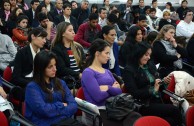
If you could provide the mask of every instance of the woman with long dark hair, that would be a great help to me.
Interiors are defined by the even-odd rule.
[[[58,77],[62,78],[66,76],[70,75],[79,80],[81,78],[82,74],[82,66],[85,60],[85,55],[83,51],[83,47],[78,43],[74,41],[75,31],[74,33],[73,27],[70,23],[66,22],[62,22],[58,24],[57,28],[57,32],[55,37],[53,41],[52,50],[57,56],[57,57],[59,61],[57,65],[57,69],[58,69],[57,73]],[[72,87],[68,87],[71,89],[72,89]]]
[[[135,118],[131,118],[130,122],[126,116],[126,121],[125,121],[125,119],[121,121],[109,120],[107,118],[105,107],[105,103],[106,99],[112,96],[115,96],[122,93],[121,90],[119,83],[115,80],[111,72],[108,70],[102,67],[102,65],[107,63],[110,57],[110,44],[105,41],[101,39],[97,39],[92,43],[90,48],[89,49],[89,55],[86,61],[86,67],[87,67],[83,72],[81,81],[84,93],[86,100],[87,101],[94,104],[98,106],[103,123],[104,126],[121,126],[126,126],[126,124],[124,125],[124,122],[128,122],[127,123],[127,125],[128,126],[134,122],[138,117],[139,119],[139,114],[134,113]]]
[[[124,71],[123,78],[127,92],[131,94],[134,98],[140,101],[144,106],[138,111],[144,116],[158,116],[167,120],[171,125],[172,126],[181,126],[181,114],[179,109],[171,104],[164,104],[161,99],[161,94],[160,89],[162,89],[162,85],[164,86],[165,84],[161,82],[161,81],[158,77],[158,76],[155,65],[151,62],[150,61],[152,51],[151,46],[151,45],[146,42],[142,42],[137,45],[136,49],[132,58],[133,62],[132,62],[125,67]]]
[[[30,82],[26,88],[25,101],[26,105],[25,116],[28,119],[36,125],[41,126],[49,126],[53,124],[57,124],[69,118],[73,115],[74,115],[77,110],[77,104],[72,95],[65,82],[61,80],[56,77],[56,70],[57,72],[56,65],[57,59],[54,53],[47,51],[40,51],[35,57],[34,61],[33,80],[34,81]]]
[[[121,75],[122,73],[122,71],[127,64],[132,61],[131,58],[132,57],[134,52],[136,48],[137,43],[143,42],[142,41],[143,36],[142,33],[141,28],[138,26],[134,26],[130,28],[125,41],[123,45],[121,47],[119,54],[119,62],[121,70]]]

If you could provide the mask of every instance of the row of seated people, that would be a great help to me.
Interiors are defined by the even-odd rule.
[[[132,94],[136,98],[141,100],[146,106],[141,109],[138,113],[134,112],[132,118],[130,115],[122,121],[109,120],[106,116],[106,110],[102,109],[105,104],[106,99],[112,96],[116,95],[121,94],[121,90],[120,85],[114,78],[112,74],[109,70],[103,68],[102,65],[107,63],[110,57],[110,51],[111,45],[102,39],[98,39],[93,42],[89,51],[89,55],[86,61],[86,68],[83,72],[81,80],[82,86],[86,100],[98,106],[103,121],[103,125],[107,126],[112,125],[118,126],[121,125],[127,126],[131,125],[140,117],[146,115],[154,115],[163,118],[169,122],[171,126],[182,125],[181,116],[179,109],[171,104],[163,104],[160,98],[160,93],[159,89],[161,80],[156,78],[155,74],[156,70],[154,65],[149,62],[150,57],[151,53],[151,47],[148,43],[144,42],[138,44],[137,50],[134,56],[134,63],[126,67],[123,78],[128,92]],[[38,53],[35,57],[34,62],[33,78],[31,82],[30,81],[26,88],[25,99],[26,108],[25,113],[25,117],[31,121],[36,125],[40,126],[44,125],[48,125],[63,124],[63,121],[72,116],[77,110],[77,105],[72,95],[65,82],[60,79],[56,77],[57,68],[56,66],[58,59],[56,55],[52,52],[43,50]],[[141,80],[139,79],[141,76]]]

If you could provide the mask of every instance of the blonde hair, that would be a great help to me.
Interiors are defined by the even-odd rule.
[[[170,16],[170,12],[168,11],[164,11],[163,13],[163,17],[166,16]]]
[[[170,29],[174,29],[175,31],[175,27],[173,25],[167,24],[168,25],[164,25],[159,32],[154,42],[158,40],[161,41],[159,40],[164,39],[164,33],[168,32]]]
[[[67,27],[71,25],[71,23],[66,22],[62,22],[57,25],[57,30],[55,38],[53,40],[52,44],[52,48],[58,44],[61,43],[63,43],[62,38],[63,40],[63,38],[62,34],[66,31]],[[80,66],[81,60],[81,51],[77,48],[82,48],[82,46],[78,43],[73,41],[70,43],[71,49],[72,51],[75,59],[78,66]]]

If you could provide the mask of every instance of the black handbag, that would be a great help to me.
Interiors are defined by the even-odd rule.
[[[124,93],[121,94],[113,97],[111,97],[106,100],[105,107],[106,105],[107,118],[117,120],[122,120],[128,115],[132,112],[134,111],[135,107],[134,100],[132,96],[128,94]]]

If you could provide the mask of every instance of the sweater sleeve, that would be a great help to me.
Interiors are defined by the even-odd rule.
[[[27,86],[26,90],[25,99],[25,101],[26,103],[33,112],[34,113],[40,116],[45,117],[50,117],[48,118],[55,117],[61,115],[63,115],[67,117],[71,117],[72,115],[76,110],[77,105],[73,101],[71,96],[69,96],[69,91],[68,91],[65,89],[67,92],[65,92],[67,96],[65,96],[66,101],[68,105],[65,107],[62,102],[59,101],[51,103],[45,102],[45,95],[44,93],[36,83],[32,82]],[[72,105],[73,104],[75,105]]]
[[[105,91],[101,91],[98,83],[96,79],[95,74],[93,71],[86,69],[82,74],[82,78],[81,80],[84,92],[84,94],[88,94],[94,101],[99,102],[97,103],[104,102],[109,96],[110,98],[110,94],[109,93]],[[87,99],[87,96],[86,97]]]
[[[20,30],[19,32],[17,29],[18,28],[13,29],[13,31],[12,31],[14,36],[20,41],[27,41],[28,36],[24,36],[21,32],[20,34]]]
[[[81,44],[82,46],[87,48],[90,47],[91,44],[88,42],[84,40],[85,27],[84,26],[86,25],[83,24],[81,25],[80,26],[78,29],[76,36],[74,37],[74,41],[75,41]]]

